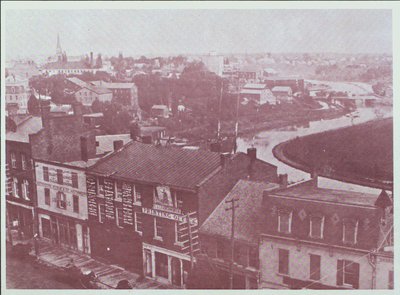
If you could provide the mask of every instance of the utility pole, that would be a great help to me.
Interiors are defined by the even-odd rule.
[[[237,94],[236,112],[235,132],[234,152],[235,154],[237,150],[237,146],[238,128],[238,124],[239,110],[240,92],[240,82],[239,71],[237,74]]]
[[[219,102],[218,120],[217,133],[217,140],[221,139],[220,138],[221,128],[221,107],[223,91],[223,81],[221,78],[221,86]]]
[[[189,237],[190,255],[191,270],[193,270],[194,263],[193,252],[192,234],[190,222],[190,217],[189,213],[186,214],[188,230]]]
[[[234,203],[240,200],[238,199],[231,199],[233,200],[228,200],[224,202],[227,203],[232,203],[232,206],[228,208],[224,209],[227,211],[232,210],[232,214],[231,233],[231,256],[229,268],[230,290],[231,289],[233,289],[233,273],[234,253],[234,243],[235,223],[235,209],[239,207],[239,205]]]

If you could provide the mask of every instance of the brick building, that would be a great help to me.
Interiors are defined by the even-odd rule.
[[[59,115],[55,116],[51,114],[49,105],[42,105],[42,129],[36,133],[29,135],[32,153],[35,163],[38,230],[40,237],[50,240],[57,244],[78,250],[90,254],[90,233],[87,224],[88,213],[87,208],[85,169],[90,165],[95,163],[97,159],[96,152],[95,133],[83,121],[80,104],[74,104],[74,114]]]
[[[6,194],[6,211],[9,224],[13,229],[17,230],[20,238],[31,238],[35,232],[34,212],[36,203],[36,193],[34,169],[34,162],[32,158],[31,147],[29,141],[29,134],[39,131],[42,127],[42,120],[38,117],[28,116],[16,124],[16,130],[6,132],[6,163],[8,180]]]
[[[260,284],[262,288],[285,289],[382,289],[393,288],[393,236],[392,199],[383,191],[380,196],[354,192],[318,188],[314,179],[284,189],[264,192],[263,209],[265,216],[264,230],[260,238],[260,264],[261,280]]]
[[[279,185],[275,183],[259,182],[244,180],[239,180],[233,188],[207,219],[200,228],[200,243],[202,252],[207,254],[209,260],[215,267],[218,271],[218,277],[224,289],[230,289],[229,274],[229,270],[231,259],[231,234],[232,212],[225,210],[233,204],[225,202],[237,198],[235,213],[234,252],[233,277],[233,289],[258,289],[259,281],[259,248],[258,241],[264,222],[263,218],[264,214],[262,206],[263,192],[267,190],[279,189]]]
[[[250,149],[248,154],[240,153],[230,156],[224,156],[211,152],[186,150],[170,146],[156,146],[133,141],[117,151],[107,156],[90,168],[87,173],[88,206],[91,235],[92,255],[105,258],[114,263],[143,272],[145,276],[178,286],[183,286],[190,267],[191,257],[199,252],[197,228],[209,215],[239,179],[250,177],[254,179],[276,181],[276,167],[257,159],[255,150]],[[190,214],[189,222],[192,233],[192,252],[190,249],[187,214]]]

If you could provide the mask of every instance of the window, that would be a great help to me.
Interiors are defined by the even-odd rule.
[[[50,206],[50,190],[49,188],[45,188],[44,190],[45,200],[45,204],[49,206]]]
[[[337,263],[337,285],[348,285],[354,287],[352,288],[358,289],[359,287],[359,264],[351,261],[345,260],[338,260]]]
[[[162,223],[161,225],[162,220],[155,217],[154,220],[154,238],[157,239],[162,240],[163,238],[163,230]]]
[[[320,278],[320,272],[321,260],[321,256],[312,254],[310,254],[310,279],[313,280],[319,280]]]
[[[75,172],[71,172],[72,186],[72,187],[77,188],[78,188],[78,174]]]
[[[284,249],[279,249],[279,265],[278,272],[281,274],[289,275],[289,251]]]
[[[343,243],[352,244],[356,244],[357,242],[357,238],[358,222],[359,221],[355,222],[351,220],[345,220],[343,223]]]
[[[98,180],[97,191],[97,193],[100,197],[104,197],[104,178],[102,177],[100,177],[96,180]]]
[[[114,182],[115,184],[115,200],[118,201],[122,201],[122,182],[120,181],[116,181]]]
[[[135,223],[135,231],[141,234],[142,234],[142,218],[141,213],[137,212],[134,213]]]
[[[11,152],[11,164],[12,168],[16,168],[16,154],[13,152]]]
[[[224,259],[224,244],[223,242],[218,240],[217,243],[217,254],[216,252],[217,258]]]
[[[73,210],[75,213],[79,213],[79,197],[77,195],[73,195]]]
[[[29,188],[29,184],[28,180],[24,179],[26,180],[23,180],[22,187],[22,197],[27,200],[30,200]]]
[[[179,209],[182,209],[183,207],[183,200],[181,195],[177,193],[175,193],[175,198],[176,202],[175,207]]]
[[[394,271],[389,271],[388,286],[389,289],[394,289]]]
[[[139,186],[136,186],[135,184],[134,189],[134,203],[140,206],[141,206],[142,202],[142,194],[143,188]]]
[[[66,195],[62,192],[57,192],[57,203],[58,207],[62,209],[66,209]]]
[[[18,198],[19,196],[19,192],[18,179],[14,177],[13,180],[13,195]]]
[[[249,250],[249,266],[258,269],[259,265],[259,261],[258,248],[256,247],[250,247]]]
[[[27,163],[25,154],[21,154],[21,160],[22,170],[26,170],[27,168]]]
[[[99,222],[102,223],[105,221],[105,205],[103,204],[99,204],[98,207],[99,211],[98,209],[99,213]]]
[[[247,262],[246,260],[247,258],[247,250],[245,246],[241,245],[235,244],[234,249],[234,262],[238,263],[237,264],[245,266]]]
[[[116,208],[116,223],[118,227],[123,227],[123,212],[122,208]]]
[[[282,233],[291,233],[291,226],[292,216],[292,212],[280,211],[279,210],[278,219],[278,231]]]
[[[62,185],[63,183],[63,171],[61,169],[57,169],[57,183]]]
[[[311,238],[315,238],[322,239],[323,237],[324,221],[324,217],[316,216],[311,216],[310,221],[310,230],[309,235]]]
[[[49,171],[48,167],[43,166],[43,177],[44,181],[49,181]]]

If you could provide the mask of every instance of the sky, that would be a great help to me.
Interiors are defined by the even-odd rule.
[[[5,15],[5,50],[7,59],[40,55],[46,56],[55,55],[57,34],[60,34],[61,46],[69,56],[86,54],[91,51],[108,56],[116,55],[121,51],[125,56],[150,55],[196,54],[214,51],[221,53],[289,52],[350,53],[392,53],[392,18],[390,10],[260,10],[219,10],[215,9],[189,10],[111,10],[8,10]]]

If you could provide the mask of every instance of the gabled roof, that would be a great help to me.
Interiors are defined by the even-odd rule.
[[[135,181],[160,184],[195,190],[198,185],[220,166],[220,157],[218,153],[200,150],[197,151],[187,150],[171,146],[166,147],[160,146],[155,146],[134,141],[125,145],[122,149],[107,156],[101,160],[90,169],[90,172],[97,174],[110,175],[114,178],[121,178],[127,181]]]
[[[29,143],[29,134],[33,134],[36,133],[42,129],[42,121],[41,117],[30,117],[18,125],[17,128],[16,132],[14,132],[10,131],[6,132],[6,140],[13,141]]]
[[[279,188],[279,185],[274,183],[247,181],[249,180],[239,180],[232,189],[216,208],[203,224],[200,229],[200,233],[207,234],[230,239],[231,231],[232,211],[226,211],[226,208],[231,207],[232,203],[226,203],[227,200],[237,199],[238,206],[235,210],[235,239],[251,243],[257,243],[258,239],[258,236],[262,231],[264,219],[264,213],[262,208],[263,192],[266,190],[271,190]]]

